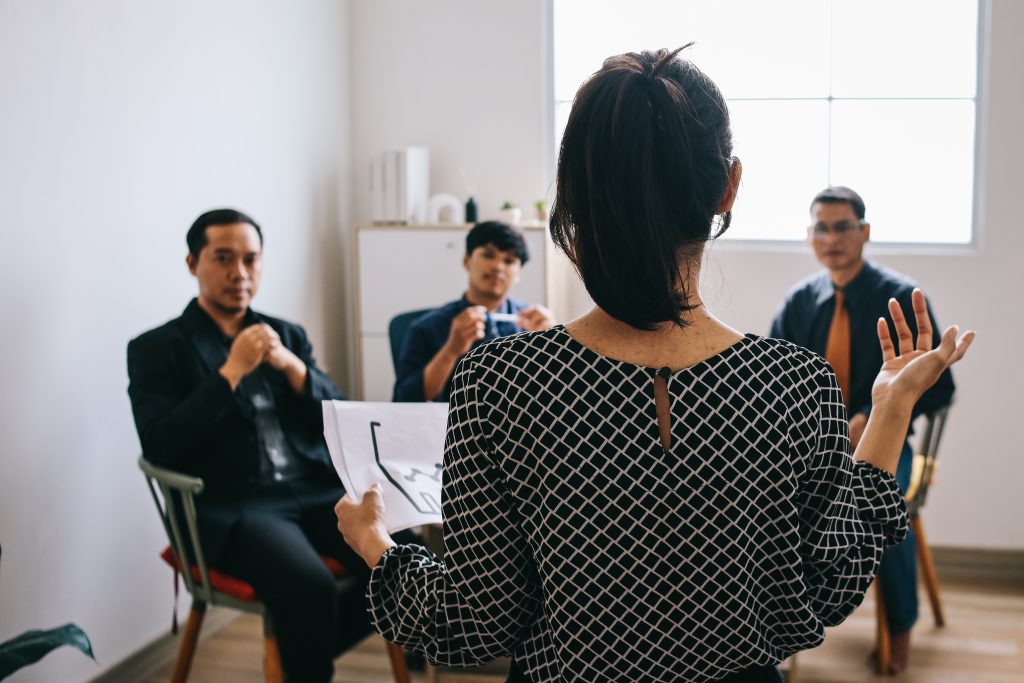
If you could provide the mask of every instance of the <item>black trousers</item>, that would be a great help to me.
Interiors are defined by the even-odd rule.
[[[734,673],[723,679],[720,679],[719,683],[782,683],[783,679],[777,667],[771,666],[759,667]],[[515,661],[513,660],[506,683],[530,683],[530,679],[520,670]]]
[[[291,482],[264,487],[244,505],[241,516],[229,532],[219,568],[251,584],[269,612],[280,649],[282,665],[289,683],[325,683],[332,679],[334,658],[366,637],[371,631],[365,592],[370,572],[364,561],[345,544],[339,531],[332,507],[344,493],[339,485],[327,482]],[[343,563],[354,580],[339,584],[323,564],[320,556],[330,556]]]

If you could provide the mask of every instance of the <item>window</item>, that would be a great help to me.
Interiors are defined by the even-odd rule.
[[[752,240],[800,240],[804,238],[810,200],[816,192],[830,184],[851,186],[864,196],[875,242],[969,244],[972,236],[977,64],[978,0],[632,0],[554,0],[555,141],[560,140],[576,89],[610,54],[697,43],[683,53],[716,82],[729,102],[735,142],[733,153],[743,161],[744,175],[729,238]]]

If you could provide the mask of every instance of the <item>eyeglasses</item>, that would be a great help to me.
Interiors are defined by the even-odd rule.
[[[820,240],[824,239],[830,235],[834,235],[838,238],[845,238],[864,225],[864,221],[856,221],[842,220],[830,226],[824,223],[819,223],[808,227],[808,231],[814,240]]]

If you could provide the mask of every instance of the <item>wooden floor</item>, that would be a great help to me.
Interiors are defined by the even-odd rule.
[[[871,649],[874,632],[874,613],[870,595],[863,606],[841,626],[828,632],[825,644],[814,650],[801,653],[788,679],[797,683],[853,683],[890,680],[902,683],[1024,683],[1024,586],[951,584],[947,581],[941,586],[948,625],[943,629],[934,628],[924,595],[921,600],[921,617],[914,634],[911,668],[901,676],[887,679],[873,676],[863,662]],[[190,679],[191,683],[236,683],[261,681],[261,626],[258,618],[245,614],[211,637],[200,643]],[[374,636],[337,660],[334,683],[388,683],[392,681],[383,640]],[[169,666],[146,683],[167,682],[170,672]],[[414,674],[413,683],[425,683],[423,674]]]

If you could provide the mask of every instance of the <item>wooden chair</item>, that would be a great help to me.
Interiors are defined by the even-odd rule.
[[[910,524],[915,536],[916,548],[919,561],[919,572],[925,586],[936,626],[943,628],[945,621],[934,564],[920,516],[920,512],[924,505],[934,477],[938,447],[948,414],[948,408],[942,408],[926,416],[918,444],[918,452],[914,456],[911,478],[905,496]],[[891,661],[891,638],[880,584],[876,579],[874,588],[876,599],[876,636],[877,672],[883,675],[888,672]]]
[[[208,605],[222,606],[262,615],[264,630],[264,672],[267,683],[282,683],[284,679],[277,642],[268,613],[250,585],[208,566],[202,553],[196,515],[195,496],[202,493],[204,485],[202,479],[157,467],[140,456],[138,463],[143,472],[171,545],[163,554],[164,559],[179,570],[193,602],[183,633],[171,679],[172,683],[184,683],[188,678],[202,623]],[[391,662],[395,683],[411,683],[403,652],[397,645],[388,642],[388,654]],[[331,558],[324,558],[325,563],[340,583],[353,581],[341,564]],[[182,519],[186,528],[181,528]]]

